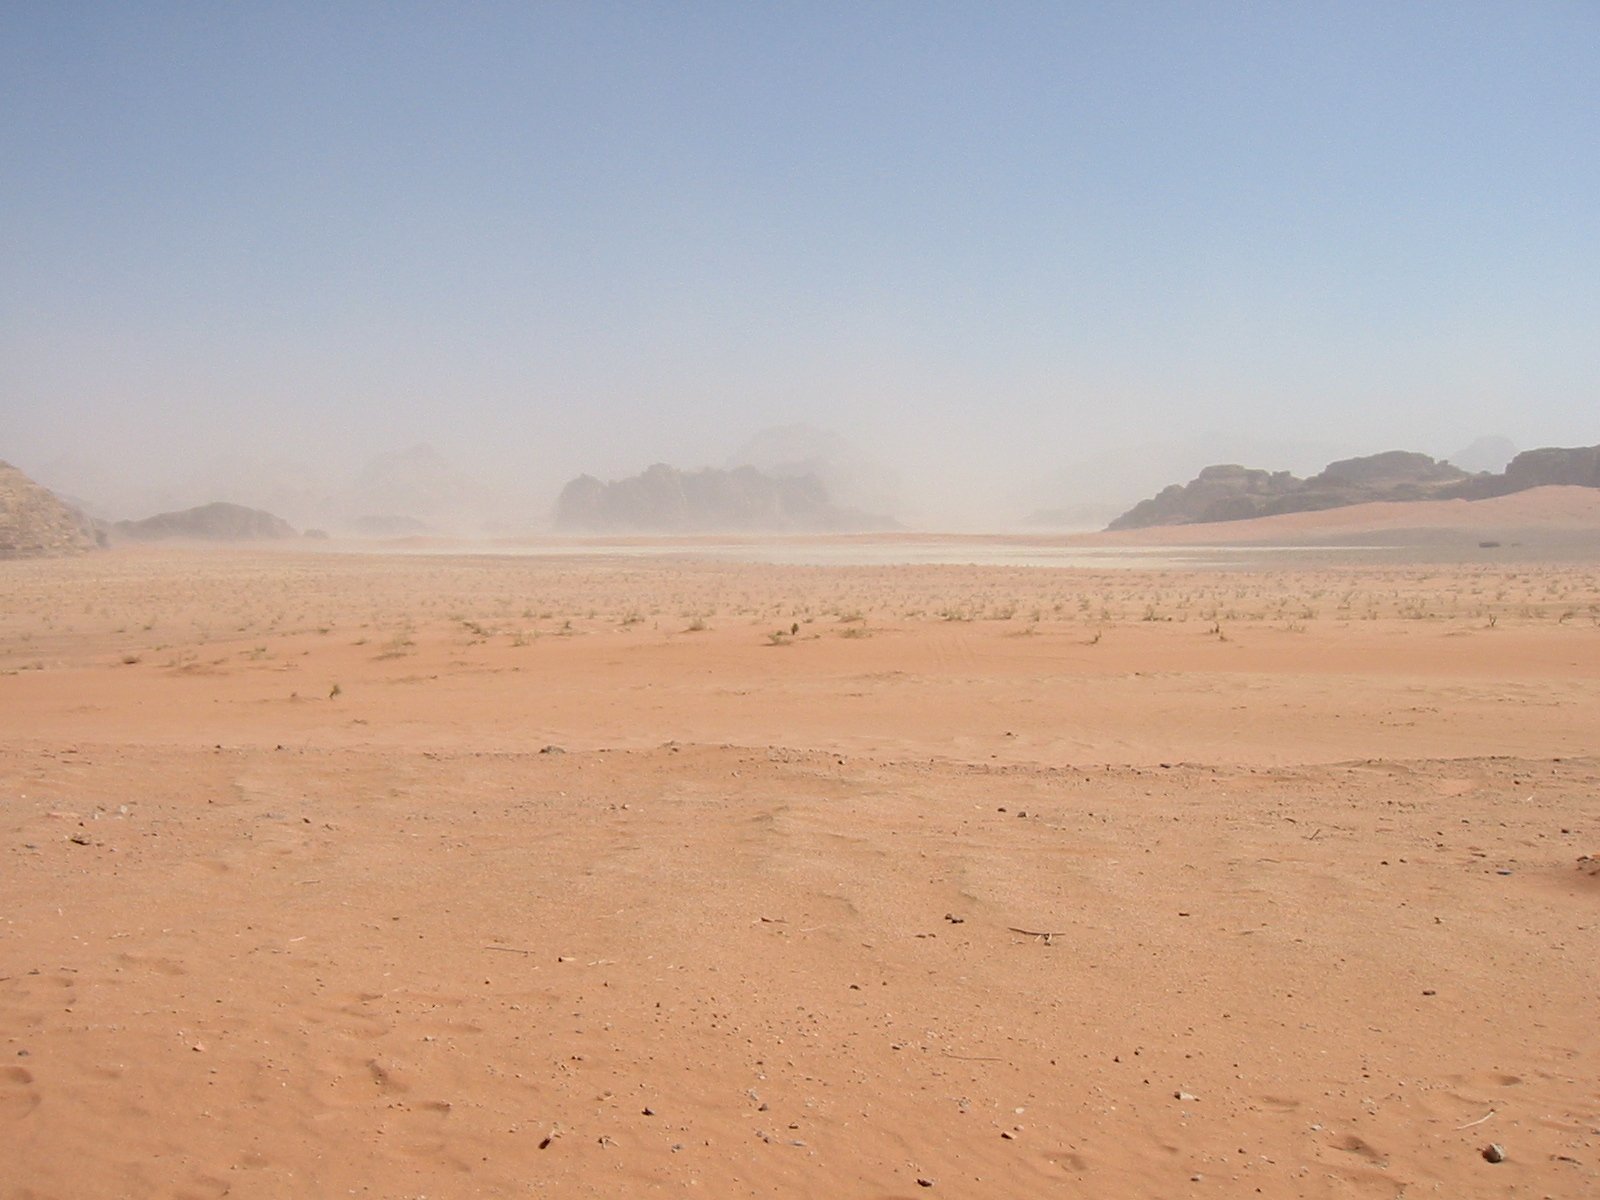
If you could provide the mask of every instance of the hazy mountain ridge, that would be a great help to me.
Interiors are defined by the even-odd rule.
[[[896,514],[902,506],[902,485],[899,475],[886,465],[858,451],[850,440],[836,432],[803,423],[764,428],[745,441],[724,464],[729,470],[749,465],[771,477],[813,477],[823,485],[831,502],[843,508],[870,513]]]
[[[636,476],[606,483],[591,475],[578,476],[564,487],[555,505],[554,524],[562,532],[612,532],[679,533],[723,531],[758,532],[844,532],[895,527],[892,519],[834,505],[823,482],[814,475],[769,475],[751,466],[684,471],[658,462]]]
[[[513,523],[537,506],[514,504],[430,445],[420,444],[379,453],[354,463],[317,466],[288,457],[225,456],[199,461],[185,470],[139,484],[114,484],[115,466],[90,459],[62,460],[44,474],[62,490],[82,493],[87,501],[79,506],[110,522],[160,512],[181,512],[219,500],[274,514],[298,527],[316,526],[355,536],[375,536],[372,530],[443,531],[474,535],[495,524]]]
[[[253,541],[282,539],[296,537],[295,531],[287,522],[269,512],[224,502],[214,502],[184,510],[162,513],[136,521],[120,521],[109,526],[113,536],[122,540],[145,541],[176,539],[210,541]]]
[[[1483,499],[1548,485],[1571,485],[1600,488],[1600,446],[1573,448],[1545,448],[1518,453],[1501,473],[1469,473],[1449,463],[1417,452],[1391,451],[1332,462],[1319,474],[1304,479],[1285,471],[1274,472],[1228,464],[1209,466],[1187,484],[1174,484],[1134,506],[1107,526],[1112,531],[1171,525],[1225,522],[1290,513],[1317,511],[1377,501],[1401,502],[1453,499]]]

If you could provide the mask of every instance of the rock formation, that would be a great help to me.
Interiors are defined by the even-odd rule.
[[[1107,526],[1110,531],[1164,525],[1221,522],[1294,512],[1314,511],[1368,502],[1490,498],[1545,485],[1600,487],[1600,451],[1599,447],[1526,450],[1512,459],[1503,473],[1467,473],[1449,463],[1416,453],[1393,451],[1331,463],[1317,475],[1303,480],[1287,472],[1269,472],[1230,465],[1206,467],[1191,483],[1171,486],[1135,506]]]
[[[77,555],[104,544],[104,537],[90,519],[10,464],[0,461],[0,559]]]
[[[1114,530],[1140,528],[1149,526],[1230,521],[1290,512],[1311,511],[1379,500],[1410,500],[1439,497],[1443,489],[1471,478],[1466,472],[1422,454],[1395,451],[1334,462],[1307,480],[1286,472],[1270,472],[1231,465],[1207,467],[1188,485],[1173,485],[1114,520],[1108,528]]]
[[[749,466],[728,470],[709,468],[689,473],[658,463],[637,476],[607,483],[587,474],[574,479],[562,490],[555,509],[555,527],[566,532],[627,532],[682,533],[714,531],[844,531],[893,527],[893,521],[833,505],[824,486],[814,475],[774,477]]]
[[[173,539],[213,541],[253,541],[295,537],[295,531],[286,522],[270,513],[230,503],[216,502],[185,510],[163,513],[137,521],[118,521],[110,527],[114,538],[142,541]]]
[[[1544,448],[1527,451],[1516,455],[1506,467],[1502,477],[1507,484],[1506,493],[1523,490],[1533,487],[1554,485],[1600,487],[1600,446],[1576,448]]]

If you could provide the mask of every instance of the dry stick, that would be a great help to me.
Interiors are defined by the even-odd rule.
[[[1048,944],[1054,936],[1060,936],[1055,932],[1048,932],[1028,930],[1017,927],[1007,927],[1009,931],[1015,932],[1027,936],[1044,939]]]
[[[537,951],[530,949],[526,949],[514,947],[495,945],[485,945],[483,948],[487,950],[516,953],[527,955],[533,955]]]
[[[1457,1131],[1462,1130],[1482,1124],[1495,1115],[1497,1110],[1491,1109],[1485,1116],[1457,1127]]]
[[[964,1055],[948,1052],[942,1052],[944,1057],[966,1061],[999,1062],[1007,1061],[1001,1057]]]

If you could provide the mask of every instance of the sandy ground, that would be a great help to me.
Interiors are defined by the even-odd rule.
[[[912,567],[785,567],[685,559],[450,557],[138,550],[0,569],[0,1197],[554,1196],[1575,1197],[1600,1193],[1600,873],[1583,856],[1600,854],[1600,564],[1271,565],[1183,571]]]

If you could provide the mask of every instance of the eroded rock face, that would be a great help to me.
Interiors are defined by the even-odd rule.
[[[103,537],[90,519],[8,463],[0,462],[0,559],[74,555],[84,553],[103,543]]]
[[[1527,451],[1517,455],[1507,466],[1503,475],[1510,491],[1525,490],[1532,487],[1558,485],[1600,487],[1600,446],[1574,448],[1544,448]]]
[[[1151,526],[1229,521],[1283,513],[1320,510],[1367,502],[1486,498],[1551,485],[1600,487],[1600,446],[1575,448],[1546,448],[1523,452],[1512,459],[1503,473],[1469,473],[1420,453],[1396,451],[1337,461],[1309,479],[1234,466],[1206,467],[1190,484],[1174,485],[1136,506],[1107,526],[1112,530],[1142,528]]]
[[[587,474],[574,479],[562,491],[555,509],[556,528],[571,532],[826,531],[890,528],[894,522],[833,505],[823,484],[814,476],[770,476],[752,467],[686,472],[658,463],[636,476],[607,483]]]
[[[1229,464],[1206,467],[1189,484],[1169,486],[1152,498],[1141,502],[1109,525],[1112,530],[1164,525],[1233,520],[1259,515],[1272,503],[1293,493],[1304,482],[1288,472],[1271,472]]]
[[[1230,465],[1207,467],[1189,484],[1172,486],[1130,510],[1107,527],[1113,530],[1163,525],[1221,522],[1294,512],[1313,511],[1367,502],[1440,498],[1450,488],[1472,478],[1464,471],[1420,453],[1394,451],[1332,462],[1321,473],[1304,480],[1288,472],[1269,472]]]
[[[172,539],[212,541],[254,541],[295,537],[295,531],[288,523],[270,513],[226,502],[217,502],[189,509],[159,514],[142,520],[116,522],[111,528],[115,537],[141,541]]]

